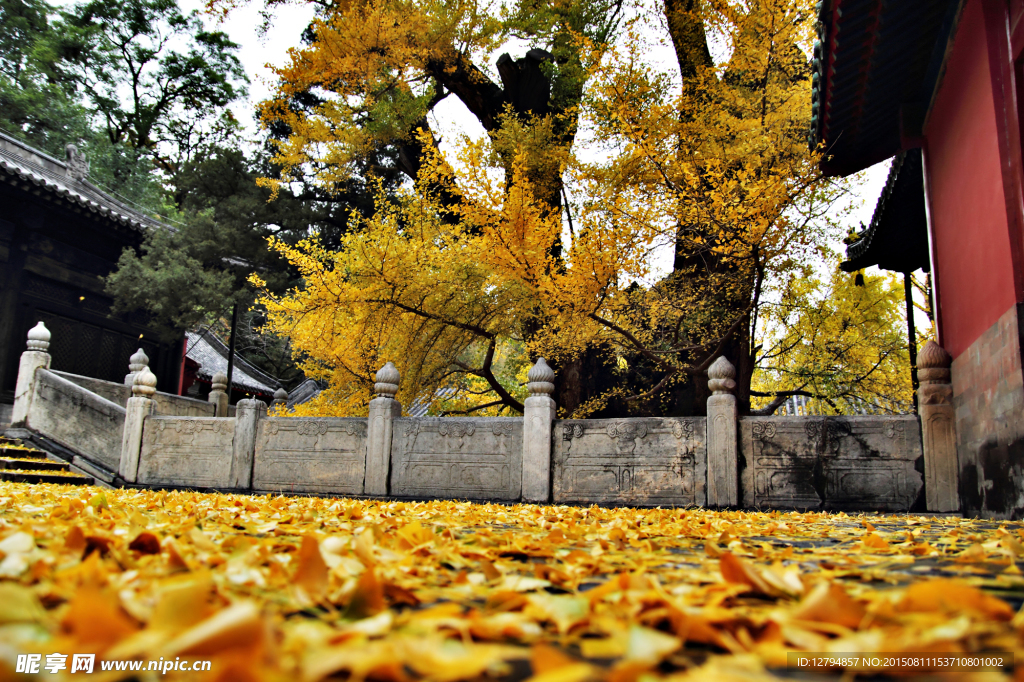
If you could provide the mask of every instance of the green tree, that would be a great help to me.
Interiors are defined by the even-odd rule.
[[[237,130],[237,123],[227,106],[245,94],[246,77],[236,54],[238,47],[221,31],[206,31],[197,10],[185,15],[174,0],[91,0],[62,10],[54,28],[63,46],[59,66],[64,78],[71,81],[112,142],[148,151],[159,168],[171,175],[198,151],[224,141]]]
[[[228,140],[237,131],[237,123],[227,106],[245,94],[246,77],[236,54],[238,47],[221,31],[206,31],[197,12],[182,13],[175,0],[92,0],[58,9],[41,0],[1,0],[0,15],[4,28],[0,44],[0,124],[52,152],[78,137],[93,143],[100,132],[109,143],[146,154],[168,176],[202,149]]]
[[[295,194],[289,189],[280,190],[276,201],[270,201],[271,189],[258,186],[256,180],[276,172],[263,153],[248,159],[239,149],[209,149],[202,157],[186,162],[173,177],[175,206],[173,230],[155,230],[147,235],[140,253],[125,249],[115,272],[108,277],[108,292],[114,296],[119,310],[145,310],[153,316],[169,339],[177,336],[185,329],[203,323],[214,323],[237,303],[245,310],[252,306],[254,295],[244,280],[255,271],[267,282],[269,291],[280,292],[298,283],[297,272],[287,261],[267,248],[267,238],[273,236],[290,245],[314,233],[336,239],[361,201],[373,206],[354,185],[322,202],[317,192],[301,189]],[[274,341],[252,338],[252,344],[262,354]],[[247,317],[242,326],[255,329],[260,326]],[[260,318],[258,309],[251,317]]]
[[[51,21],[55,14],[54,9],[43,0],[0,0],[0,78],[0,126],[48,152],[56,152],[69,141],[87,136],[89,131],[88,112],[77,98],[75,85],[59,68],[61,53]]]

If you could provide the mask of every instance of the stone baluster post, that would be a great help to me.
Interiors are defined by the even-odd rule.
[[[551,458],[553,421],[556,417],[556,404],[553,398],[555,374],[543,358],[539,358],[535,364],[528,372],[528,388],[531,394],[524,402],[524,420],[522,474],[522,498],[524,502],[545,503],[550,501],[551,493]]]
[[[227,377],[224,373],[218,372],[213,375],[211,383],[211,391],[208,397],[208,402],[215,405],[215,417],[228,417],[229,397],[227,390]]]
[[[260,419],[266,414],[267,406],[261,401],[253,399],[245,399],[239,401],[236,406],[236,410],[229,483],[230,487],[237,489],[251,489],[257,432]]]
[[[129,483],[137,482],[145,423],[145,418],[155,413],[155,402],[152,398],[156,391],[157,378],[151,371],[147,365],[143,365],[139,371],[134,374],[132,386],[132,396],[127,402],[118,473],[123,480]]]
[[[736,398],[732,393],[736,386],[735,378],[736,368],[722,355],[708,369],[709,387],[713,393],[707,400],[707,504],[712,507],[726,507],[739,505],[737,422],[737,407]]]
[[[920,384],[918,392],[924,462],[926,505],[928,511],[941,512],[951,512],[960,510],[959,496],[958,463],[954,409],[952,403],[953,392],[950,369],[952,358],[944,349],[933,341],[928,341],[918,358],[918,377]]]
[[[283,408],[287,405],[288,393],[282,386],[275,391],[273,400],[270,405],[270,409],[273,410],[278,407]]]
[[[369,402],[367,446],[363,492],[368,495],[383,496],[388,495],[389,470],[394,419],[401,416],[401,404],[394,398],[399,388],[400,375],[393,363],[389,362],[375,375],[376,382],[374,389],[378,396]]]
[[[26,426],[33,396],[36,370],[40,368],[50,369],[51,357],[48,352],[51,334],[41,321],[27,333],[27,350],[21,355],[15,390],[15,400],[12,410],[11,427],[22,427]]]
[[[144,368],[148,368],[150,359],[141,347],[129,358],[129,372],[124,379],[124,384],[129,387],[133,387],[134,377]]]

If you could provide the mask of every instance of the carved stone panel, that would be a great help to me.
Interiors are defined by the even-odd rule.
[[[703,505],[706,501],[706,467],[705,418],[675,418],[556,420],[553,429],[553,500],[557,503],[575,502],[645,506],[670,505],[674,506]]]
[[[357,418],[316,418],[272,417],[260,419],[258,428],[253,475],[253,488],[257,490],[295,492],[335,493],[349,495],[362,493],[366,450],[366,420]]]
[[[204,418],[148,417],[145,423],[138,475],[138,482],[146,484],[206,488],[228,488],[232,453],[232,443],[234,432],[234,418]]]
[[[923,483],[917,464],[922,455],[920,429],[915,415],[895,416],[789,417],[747,417],[740,419],[741,448],[745,465],[741,477],[744,506],[754,508],[905,511],[910,509],[918,499]]]
[[[495,500],[518,500],[521,494],[522,480],[523,424],[520,418],[399,418],[394,421],[392,448],[390,491],[393,496],[426,498],[433,497]]]

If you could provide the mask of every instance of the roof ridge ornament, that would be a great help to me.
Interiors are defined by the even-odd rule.
[[[79,138],[78,144],[73,143],[69,143],[65,146],[66,162],[67,169],[65,175],[79,181],[83,181],[87,178],[90,167],[89,162],[84,153],[85,141]]]

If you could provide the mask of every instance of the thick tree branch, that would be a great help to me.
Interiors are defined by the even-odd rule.
[[[642,355],[666,370],[670,370],[675,369],[672,364],[659,357],[652,352],[631,333],[627,330],[604,318],[594,313],[590,313],[589,317],[619,334],[638,350]]]
[[[371,299],[366,302],[394,306],[399,309],[424,318],[433,320],[450,326],[468,331],[482,337],[493,341],[495,334],[484,329],[478,326],[449,319],[439,316],[391,299]]]
[[[487,352],[481,368],[475,369],[457,359],[452,363],[469,373],[482,378],[486,380],[491,388],[501,399],[501,403],[513,408],[520,412],[524,412],[524,407],[522,403],[515,399],[501,384],[493,373],[492,366],[496,345],[496,339],[491,337]]]

